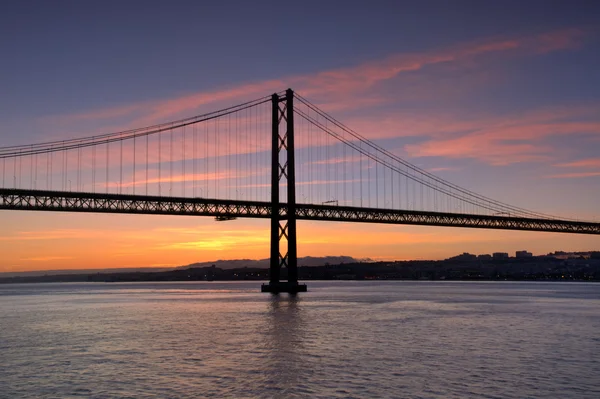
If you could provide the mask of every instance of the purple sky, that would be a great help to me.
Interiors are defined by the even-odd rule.
[[[356,130],[413,163],[459,185],[501,201],[541,212],[599,221],[600,166],[600,3],[593,1],[528,1],[492,1],[254,2],[130,1],[126,2],[24,1],[5,3],[0,14],[0,146],[91,135],[198,114],[291,87]],[[598,238],[530,233],[524,240],[489,232],[485,246],[468,237],[434,256],[441,257],[464,251],[514,250],[521,243],[542,252],[557,249],[600,249]],[[13,246],[11,238],[25,232],[55,229],[55,217],[38,213],[36,221],[15,212],[3,214],[6,221],[0,229],[0,246]],[[24,247],[4,266],[14,268],[57,267],[61,264],[21,262],[34,247]],[[427,258],[438,238],[432,236],[416,256]],[[389,258],[406,258],[407,251],[389,249],[381,250]],[[224,229],[207,220],[185,222],[212,229]],[[184,260],[194,261],[221,255],[199,256],[191,253]],[[81,229],[74,221],[64,219],[64,229]],[[91,215],[81,223],[102,229]],[[183,222],[161,219],[161,223],[179,228]],[[67,247],[74,237],[57,238]],[[239,226],[255,229],[255,224],[239,221]],[[395,227],[397,232],[416,232],[407,227]],[[111,218],[115,231],[124,227]],[[139,216],[140,224],[154,220]],[[40,260],[48,249],[39,249]],[[333,250],[346,251],[342,245]]]

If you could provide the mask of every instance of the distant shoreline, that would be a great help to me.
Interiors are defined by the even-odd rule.
[[[320,280],[350,280],[354,281],[369,280],[400,280],[461,281],[600,281],[600,259],[559,259],[547,256],[539,257],[483,260],[477,259],[465,259],[460,257],[439,261],[356,262],[317,266],[299,266],[298,271],[299,279],[303,281]],[[262,267],[240,267],[227,269],[214,266],[204,267],[196,267],[192,267],[158,271],[122,271],[90,272],[82,271],[70,274],[27,275],[4,277],[0,277],[0,284],[59,282],[144,282],[177,281],[263,281],[269,279],[269,269]],[[282,269],[282,280],[287,278],[287,269]]]

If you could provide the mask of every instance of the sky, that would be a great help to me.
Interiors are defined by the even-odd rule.
[[[233,105],[291,87],[348,126],[414,164],[462,187],[513,205],[568,218],[600,222],[600,4],[595,1],[506,1],[499,2],[457,1],[234,2],[156,1],[54,2],[23,1],[6,3],[0,16],[0,147],[87,136],[161,123]],[[269,220],[238,220],[220,224],[211,218],[0,211],[0,271],[167,266],[222,259],[268,258]],[[300,221],[298,225],[298,256],[344,255],[375,259],[443,259],[463,252],[478,253],[529,251],[539,255],[556,250],[575,251],[600,250],[599,237],[564,234]]]

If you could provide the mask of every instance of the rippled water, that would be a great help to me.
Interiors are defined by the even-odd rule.
[[[134,397],[141,398],[229,397],[240,398],[338,398],[468,398],[600,398],[600,284],[569,283],[373,282],[309,282],[310,291],[295,298],[258,293],[259,283],[198,283],[71,284],[0,285],[0,398]]]

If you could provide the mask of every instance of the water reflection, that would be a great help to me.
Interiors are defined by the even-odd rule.
[[[282,295],[272,295],[268,303],[268,314],[266,318],[267,327],[265,336],[267,353],[268,353],[265,367],[267,387],[275,396],[288,397],[295,391],[302,380],[301,376],[303,372],[301,359],[304,347],[304,332],[305,322],[300,298],[296,296]]]

